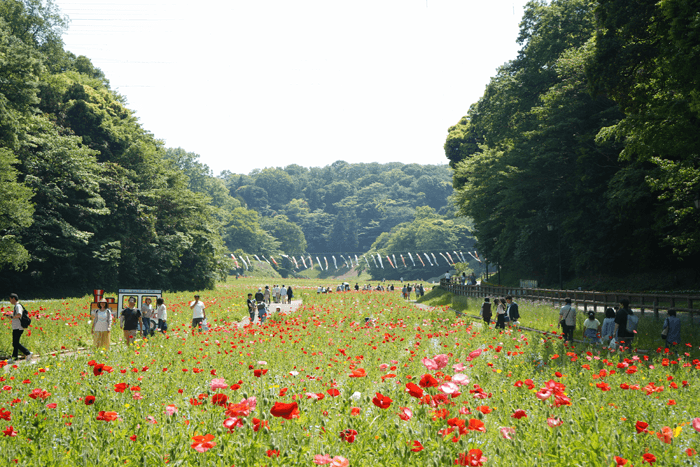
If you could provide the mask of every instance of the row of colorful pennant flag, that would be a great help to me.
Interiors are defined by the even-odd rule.
[[[281,256],[289,261],[293,265],[295,269],[300,269],[300,264],[303,264],[303,269],[314,268],[314,263],[312,255],[300,255],[298,262],[295,256],[291,256],[283,254]],[[230,255],[234,261],[237,269],[240,269],[239,259],[247,271],[250,267],[252,262],[248,255],[240,255],[237,257],[233,254]],[[354,255],[354,265],[352,255],[343,256],[342,254],[338,256],[344,261],[346,267],[352,268],[359,266],[360,262],[358,255]],[[320,270],[329,270],[329,263],[326,256],[315,256],[315,258]],[[368,255],[372,259],[375,267],[384,269],[384,265],[381,254],[377,253]],[[440,265],[434,253],[423,253],[423,256],[431,267]],[[252,255],[260,263],[266,262],[271,265],[279,266],[276,260],[271,255],[269,260],[263,255]],[[391,268],[398,269],[400,265],[398,262],[395,254],[385,256]],[[437,254],[449,265],[455,265],[452,255],[448,252],[444,253],[440,252]],[[467,262],[462,252],[453,251],[457,261]],[[418,265],[412,254],[409,251],[406,256],[414,268]],[[422,267],[427,266],[420,253],[416,253],[416,258]],[[481,263],[482,261],[476,251],[468,253],[473,259]],[[330,255],[335,269],[339,269],[337,260],[335,255]],[[406,260],[403,254],[398,254],[404,267],[408,267]],[[359,255],[364,259],[368,269],[370,265],[367,255]],[[323,262],[319,259],[323,257]]]

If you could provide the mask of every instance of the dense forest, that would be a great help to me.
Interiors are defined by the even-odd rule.
[[[482,96],[456,125],[450,128],[444,151],[455,171],[454,182],[460,214],[473,220],[479,248],[491,261],[503,265],[504,274],[512,279],[525,276],[554,286],[558,281],[558,265],[562,265],[564,280],[576,278],[576,285],[592,286],[598,277],[653,271],[658,279],[669,271],[675,271],[678,284],[697,284],[700,247],[700,93],[700,3],[696,0],[637,1],[615,0],[556,0],[529,2],[522,19],[518,43],[522,46],[516,58],[501,66]]]
[[[109,79],[86,58],[65,50],[61,37],[67,22],[50,0],[3,0],[0,4],[0,254],[0,278],[6,289],[32,296],[81,293],[94,288],[144,287],[177,290],[212,287],[215,281],[236,270],[244,274],[261,262],[239,263],[230,256],[278,258],[274,267],[284,276],[302,271],[301,254],[318,255],[332,267],[367,267],[378,278],[390,272],[374,266],[376,254],[406,253],[415,246],[433,254],[465,248],[474,244],[463,221],[454,221],[451,172],[447,165],[387,164],[350,164],[340,161],[322,168],[307,168],[297,165],[256,170],[249,174],[223,173],[215,176],[196,154],[181,148],[169,148],[141,126],[123,97],[110,87]],[[420,232],[429,237],[433,228],[459,231],[430,244],[420,239],[401,245],[402,251],[371,248],[381,235],[383,241],[412,224],[425,224]],[[371,249],[374,258],[358,265],[360,256]]]

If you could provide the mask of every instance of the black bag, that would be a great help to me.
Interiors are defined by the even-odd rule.
[[[663,329],[661,335],[661,339],[666,341],[669,330],[667,323],[668,320],[665,320]]]
[[[20,318],[20,323],[22,327],[22,328],[26,329],[30,326],[32,321],[31,318],[29,318],[27,310],[25,309],[23,305],[22,306],[22,314]]]

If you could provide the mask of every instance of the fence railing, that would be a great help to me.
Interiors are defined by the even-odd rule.
[[[700,295],[656,294],[585,291],[577,290],[564,290],[533,288],[524,288],[484,285],[461,285],[458,277],[448,280],[442,279],[440,283],[441,287],[456,295],[476,298],[491,297],[503,297],[511,295],[522,300],[541,301],[549,302],[554,305],[563,306],[565,298],[571,298],[573,303],[577,306],[582,306],[584,311],[592,310],[598,312],[604,312],[607,307],[616,307],[624,297],[630,301],[630,308],[644,312],[651,311],[658,320],[659,312],[673,310],[680,312],[689,313],[692,323],[696,314],[700,314]]]

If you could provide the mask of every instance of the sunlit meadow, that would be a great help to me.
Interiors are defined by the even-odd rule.
[[[263,325],[237,326],[245,315],[245,295],[263,284],[250,279],[227,283],[212,291],[202,291],[211,330],[193,335],[189,328],[191,294],[165,294],[171,332],[126,347],[119,342],[120,329],[114,328],[110,352],[90,349],[88,297],[26,304],[34,320],[22,343],[43,357],[6,366],[0,372],[0,457],[4,465],[60,466],[133,465],[272,466],[276,465],[387,466],[487,465],[500,466],[545,465],[698,465],[700,414],[696,404],[700,365],[689,347],[677,353],[622,353],[581,346],[567,348],[555,334],[542,335],[514,330],[499,332],[440,308],[423,312],[400,298],[400,292],[349,292],[318,295],[312,282],[294,281],[295,296],[305,301],[292,315],[274,315]],[[9,319],[3,318],[2,349],[10,348]]]

